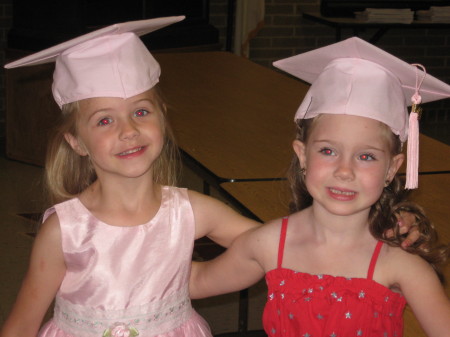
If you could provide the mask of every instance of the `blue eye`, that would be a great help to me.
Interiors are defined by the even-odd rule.
[[[140,109],[134,112],[134,116],[139,117],[143,117],[149,114],[150,113],[146,110],[144,109]]]
[[[374,155],[369,153],[366,153],[359,156],[359,158],[360,160],[365,161],[369,161],[376,160],[375,156]]]
[[[110,118],[103,118],[98,122],[98,126],[104,126],[108,125],[112,123],[112,119]]]
[[[328,148],[321,148],[319,152],[327,156],[330,156],[335,154],[335,153],[332,149]]]

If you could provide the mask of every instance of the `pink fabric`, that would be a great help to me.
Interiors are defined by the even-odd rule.
[[[334,60],[346,58],[366,60],[375,63],[397,77],[402,89],[406,105],[411,105],[410,99],[416,92],[416,79],[417,69],[416,67],[377,47],[357,37],[353,37],[342,41],[297,55],[274,62],[274,66],[309,83],[313,83],[328,64]],[[422,98],[422,103],[429,102],[450,97],[450,86],[434,77],[428,74],[424,78],[419,91]],[[371,87],[370,82],[365,86],[366,92],[362,100],[368,95],[372,94],[375,90]],[[392,109],[386,109],[385,113],[394,113]],[[418,74],[422,74],[421,70]]]
[[[345,114],[365,117],[377,120],[389,126],[395,134],[399,135],[402,142],[406,141],[408,132],[408,114],[406,100],[402,90],[401,84],[396,76],[386,69],[374,62],[356,58],[343,58],[331,61],[312,84],[296,114],[294,119],[312,118],[320,114]]]
[[[409,131],[407,149],[407,154],[408,162],[407,160],[406,181],[405,188],[410,189],[414,189],[418,187],[418,178],[419,156],[419,119],[420,117],[418,113],[419,108],[418,105],[422,102],[422,98],[419,93],[421,87],[426,75],[426,71],[425,67],[419,64],[413,64],[416,68],[416,91],[411,99],[412,107],[409,119]],[[418,68],[422,69],[422,77],[419,82],[419,75]]]
[[[160,71],[160,66],[140,39],[133,33],[125,33],[118,35],[110,35],[90,40],[65,51],[57,58],[53,80],[52,90],[55,100],[60,107],[64,104],[94,97],[113,97],[128,98],[141,93],[151,88],[159,81]]]
[[[418,114],[412,110],[409,117],[409,133],[407,147],[407,161],[406,178],[405,189],[414,189],[418,187],[418,179],[419,157],[419,127]]]
[[[117,323],[128,324],[139,331],[139,337],[158,336],[177,336],[202,337],[211,336],[208,326],[202,318],[192,309],[188,295],[188,284],[195,229],[193,213],[186,190],[172,187],[163,187],[163,196],[161,206],[155,217],[147,223],[139,226],[127,227],[110,226],[94,217],[77,198],[57,205],[46,212],[46,216],[56,211],[61,225],[62,243],[67,270],[66,275],[57,294],[54,318],[41,329],[39,337],[80,337],[101,336],[105,330]]]
[[[328,275],[312,275],[283,268],[281,262],[277,268],[266,273],[266,280],[268,287],[268,298],[263,315],[263,326],[269,337],[276,336],[284,337],[315,336],[364,336],[368,337],[391,336],[402,336],[403,328],[403,312],[406,300],[399,294],[368,278],[355,278],[335,277]],[[281,229],[280,247],[285,239],[286,229]],[[381,245],[378,244],[374,252],[374,256]],[[376,262],[376,255],[372,258],[373,266]],[[282,226],[287,228],[287,219]],[[280,250],[279,255],[284,253]]]
[[[159,81],[160,69],[159,65],[142,42],[139,36],[155,31],[169,25],[183,20],[185,16],[174,16],[126,22],[112,25],[89,33],[59,44],[5,65],[5,68],[11,68],[41,64],[56,61],[52,90],[56,103],[61,107],[65,104],[93,97],[115,97],[128,98],[141,93],[153,87]]]

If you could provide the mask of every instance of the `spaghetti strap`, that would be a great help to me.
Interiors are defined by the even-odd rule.
[[[281,268],[283,259],[284,249],[286,236],[288,221],[288,217],[284,217],[282,220],[282,224],[280,234],[279,248],[278,253],[278,257],[277,268]]]
[[[367,279],[371,280],[373,279],[373,275],[376,263],[377,262],[380,251],[383,244],[383,242],[382,241],[378,241],[374,251],[371,259],[367,276]]]

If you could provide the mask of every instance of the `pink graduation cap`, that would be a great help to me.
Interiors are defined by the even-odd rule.
[[[150,89],[159,81],[160,71],[160,66],[150,53],[139,37],[184,19],[184,16],[176,16],[120,23],[97,30],[41,51],[5,65],[5,68],[12,68],[42,64],[56,61],[52,89],[53,95],[60,108],[65,104],[92,97],[115,97],[128,98]]]
[[[411,65],[359,38],[355,37],[308,52],[274,62],[274,66],[307,82],[312,84],[295,115],[295,120],[312,118],[320,114],[346,114],[367,117],[383,122],[404,142],[408,139],[407,167],[406,188],[412,189],[418,187],[418,130],[417,113],[413,111],[408,118],[407,107],[411,105],[415,108],[417,104],[428,102],[450,97],[450,86],[432,76],[425,73],[424,68],[420,65]]]

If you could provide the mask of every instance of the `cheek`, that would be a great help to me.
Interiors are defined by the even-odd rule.
[[[164,133],[160,125],[154,125],[149,131],[149,136],[152,138],[155,143],[159,144],[163,144],[164,142]]]
[[[305,180],[306,185],[308,190],[313,189],[317,185],[326,181],[332,176],[333,167],[329,160],[325,157],[315,156],[307,156],[307,168]]]
[[[386,169],[383,167],[372,167],[370,168],[365,168],[361,170],[361,175],[365,178],[361,181],[369,188],[375,191],[382,191],[385,186],[386,176]]]
[[[162,144],[164,141],[164,124],[162,121],[158,121],[160,122],[154,124],[152,129],[153,137],[159,139],[159,140]]]
[[[308,154],[307,157],[307,169],[308,173],[316,175],[319,174],[325,174],[325,172],[328,172],[333,169],[334,162],[334,157],[330,156],[329,157],[320,155],[318,155],[314,153],[315,154]]]
[[[99,151],[102,152],[109,148],[108,143],[108,136],[104,134],[103,135],[99,133],[92,132],[88,137],[82,137],[81,139],[84,149],[88,152],[90,156],[97,155]]]

